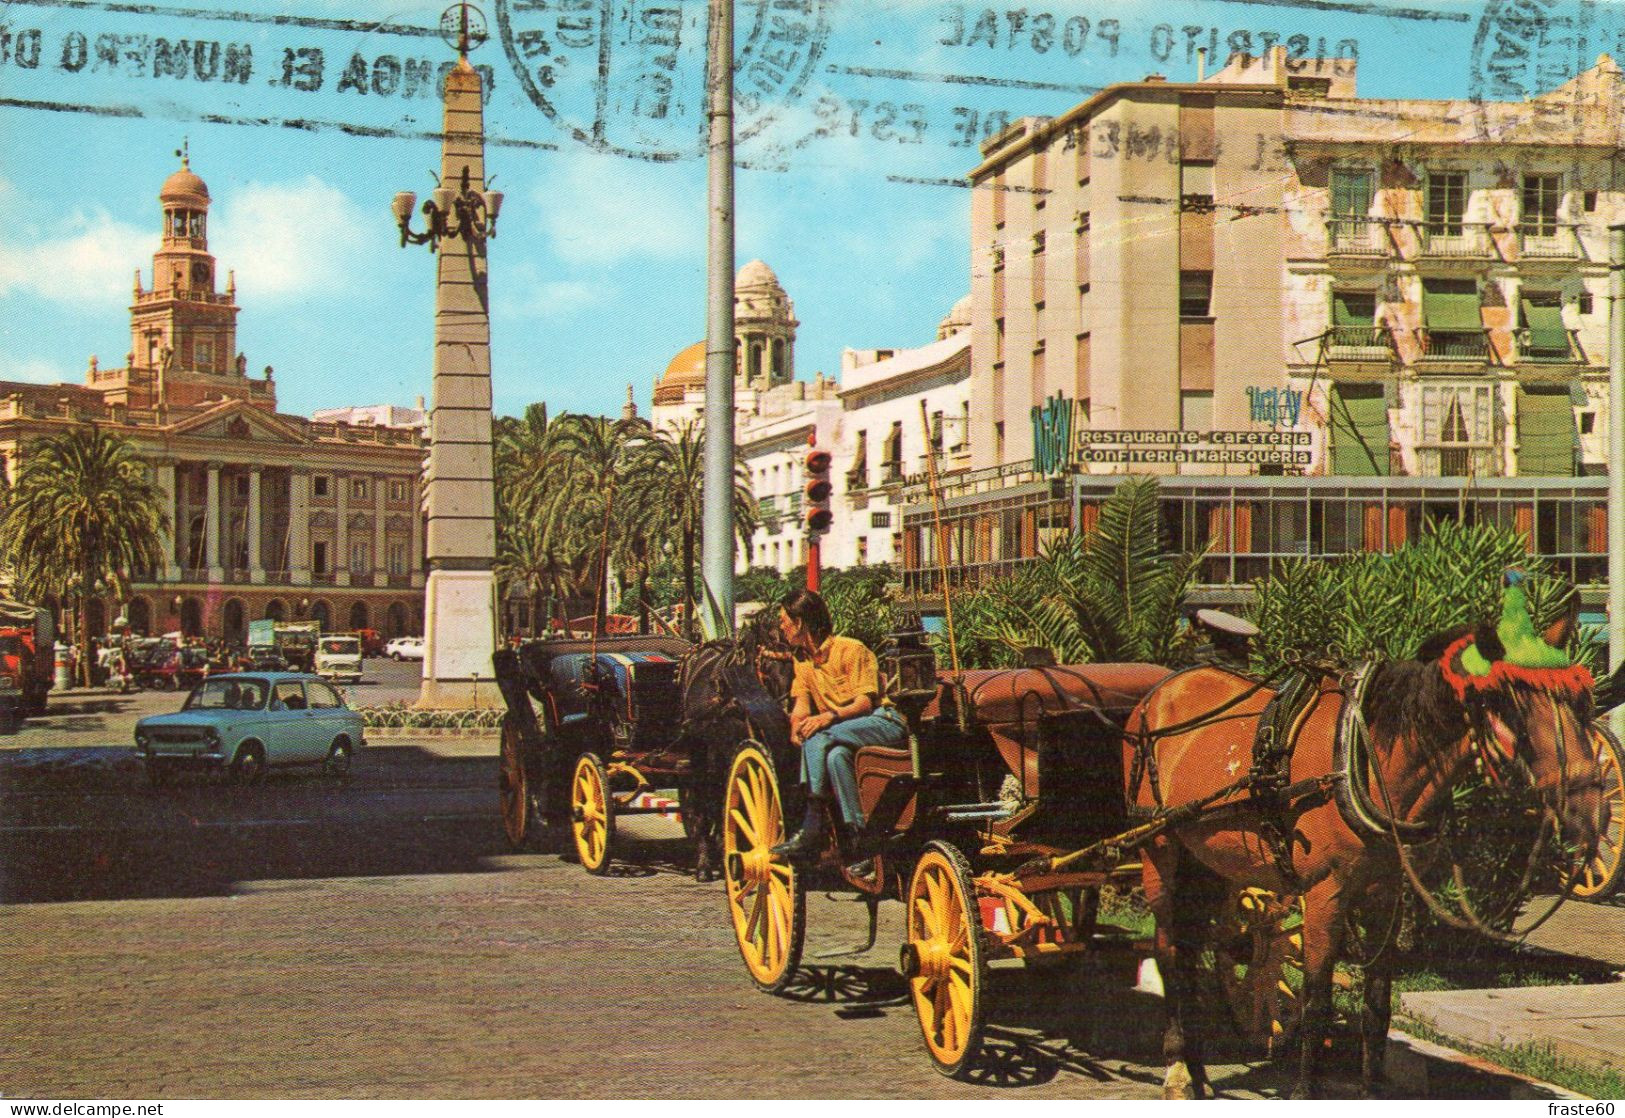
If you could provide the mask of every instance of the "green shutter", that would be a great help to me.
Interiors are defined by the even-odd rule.
[[[1572,476],[1575,471],[1575,453],[1577,434],[1569,391],[1566,386],[1519,386],[1517,392],[1518,474],[1525,476]]]
[[[1538,305],[1525,298],[1522,302],[1523,323],[1529,330],[1529,348],[1538,351],[1564,353],[1568,351],[1568,334],[1563,322],[1561,306],[1552,304]]]
[[[1368,317],[1363,323],[1349,304],[1348,293],[1333,291],[1333,324],[1337,326],[1371,325]]]
[[[1332,178],[1332,212],[1335,217],[1365,217],[1369,212],[1371,201],[1371,177],[1369,172],[1334,171]]]
[[[1464,291],[1424,289],[1423,304],[1425,324],[1429,329],[1444,331],[1479,331],[1484,328],[1480,310],[1480,299],[1477,291]]]
[[[1380,476],[1389,473],[1389,426],[1385,391],[1382,385],[1333,383],[1331,390],[1332,450],[1332,473],[1343,476]]]

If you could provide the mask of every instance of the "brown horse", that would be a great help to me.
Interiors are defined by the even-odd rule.
[[[1398,842],[1420,838],[1439,818],[1476,750],[1492,762],[1515,756],[1526,766],[1570,846],[1589,850],[1604,825],[1600,769],[1586,745],[1591,678],[1580,669],[1569,675],[1570,686],[1541,686],[1539,672],[1500,671],[1505,653],[1490,627],[1441,634],[1425,643],[1415,660],[1376,663],[1359,692],[1363,700],[1344,718],[1354,682],[1324,678],[1313,687],[1289,736],[1295,739],[1273,795],[1223,791],[1254,770],[1255,734],[1273,691],[1244,676],[1209,666],[1178,673],[1145,698],[1129,720],[1125,749],[1129,805],[1151,814],[1211,800],[1150,842],[1143,851],[1144,891],[1157,921],[1156,956],[1165,991],[1165,1098],[1200,1097],[1206,1082],[1192,1008],[1196,960],[1212,909],[1197,886],[1222,882],[1229,897],[1250,886],[1302,899],[1303,984],[1294,1097],[1310,1097],[1330,1021],[1333,967],[1343,953],[1351,916],[1370,915],[1368,926],[1389,927],[1403,888]],[[1368,1093],[1380,1079],[1389,1016],[1392,951],[1379,951],[1364,973],[1362,1084]],[[1449,670],[1472,640],[1494,669],[1478,689],[1462,692],[1460,675]],[[1352,734],[1368,741],[1370,763],[1345,764]],[[1569,636],[1567,620],[1546,631],[1544,640],[1561,649]]]

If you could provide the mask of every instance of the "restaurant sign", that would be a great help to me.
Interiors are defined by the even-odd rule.
[[[1260,431],[1144,430],[1089,430],[1075,433],[1075,462],[1082,466],[1098,464],[1183,464],[1277,466],[1283,468],[1303,468],[1312,464],[1312,438],[1309,432],[1276,430]]]

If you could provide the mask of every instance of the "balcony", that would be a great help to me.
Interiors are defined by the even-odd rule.
[[[1520,260],[1552,259],[1557,260],[1574,260],[1579,254],[1579,243],[1573,229],[1550,222],[1520,223],[1517,228],[1518,243]]]
[[[1444,362],[1482,364],[1488,362],[1492,354],[1487,330],[1451,330],[1422,328],[1419,332],[1421,347],[1420,360],[1426,362]]]
[[[1476,260],[1488,258],[1491,254],[1491,245],[1485,229],[1482,225],[1443,222],[1424,224],[1421,228],[1421,251],[1423,256],[1438,259],[1463,259]]]
[[[1521,363],[1538,364],[1584,364],[1586,356],[1579,343],[1577,330],[1565,329],[1560,335],[1554,330],[1536,331],[1526,327],[1514,331],[1518,359]]]
[[[1495,448],[1489,444],[1421,444],[1417,446],[1418,475],[1424,477],[1493,477],[1499,475]]]
[[[1331,360],[1358,361],[1391,361],[1395,354],[1395,344],[1391,329],[1385,324],[1366,325],[1335,325],[1330,328],[1326,337],[1327,357]]]
[[[1386,221],[1372,218],[1338,217],[1327,221],[1327,256],[1387,256],[1389,249],[1389,243],[1385,231]]]

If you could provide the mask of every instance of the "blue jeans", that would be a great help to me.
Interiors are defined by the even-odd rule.
[[[828,797],[832,788],[840,809],[841,818],[850,826],[860,826],[864,821],[858,795],[853,759],[856,748],[868,745],[902,748],[907,742],[908,729],[902,715],[890,707],[882,707],[868,715],[841,721],[808,737],[801,746],[801,778],[811,796]]]

